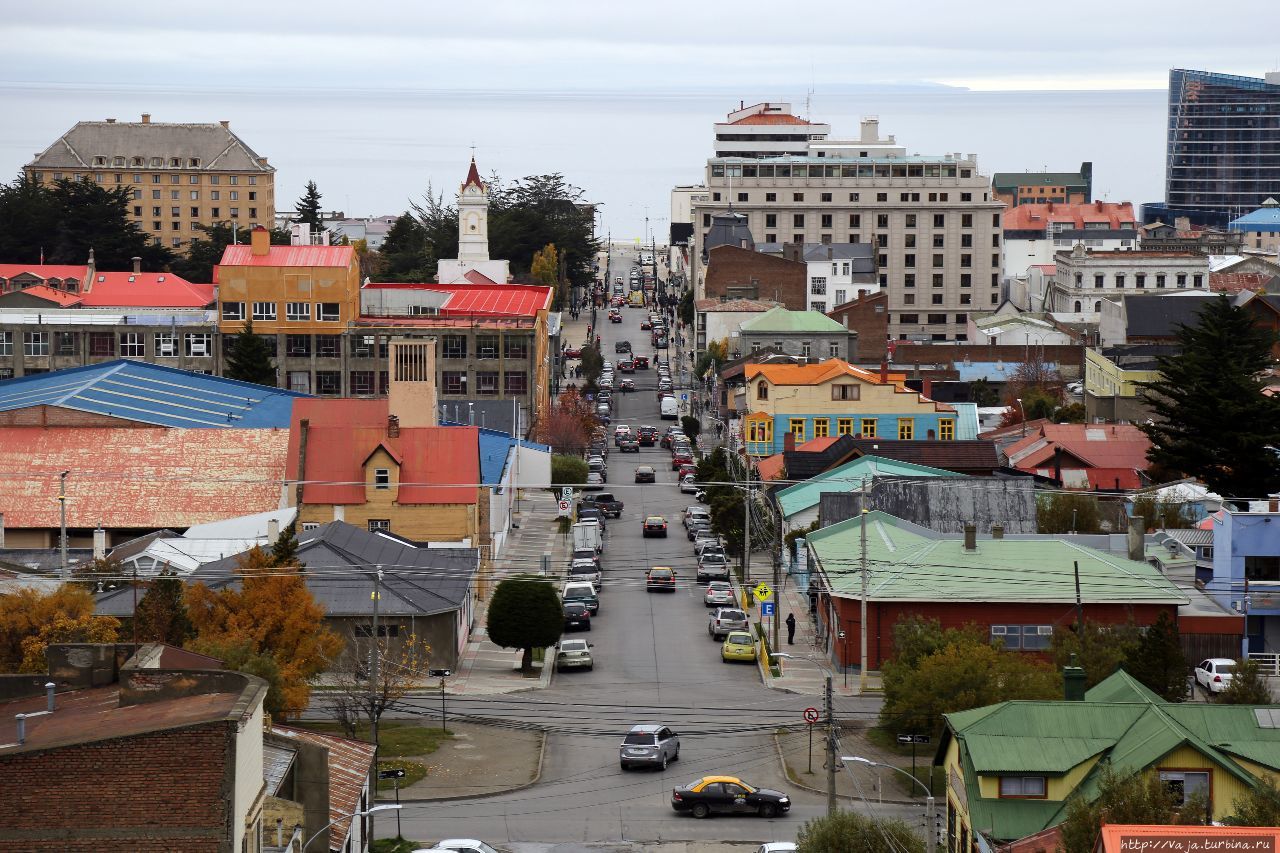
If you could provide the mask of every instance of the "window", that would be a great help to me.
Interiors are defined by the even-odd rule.
[[[245,318],[245,302],[224,302],[222,305],[222,321],[243,321]]]
[[[480,396],[497,396],[499,383],[497,371],[476,371],[476,393]]]
[[[765,193],[765,202],[769,203],[770,202],[776,202],[777,198],[776,193]]]
[[[793,193],[793,202],[803,202],[805,198],[804,193]]]
[[[773,424],[771,420],[765,419],[763,420],[752,420],[747,423],[747,440],[753,442],[767,442],[771,443],[773,440],[772,432]]]
[[[914,288],[916,284],[916,277],[914,273],[908,273],[904,275],[904,287],[909,288]]]
[[[1201,797],[1208,798],[1211,792],[1209,771],[1159,770],[1159,776],[1160,780],[1174,796],[1177,806],[1185,805],[1192,797]]]
[[[341,394],[341,372],[337,371],[316,371],[316,392],[321,395],[332,396],[337,396]]]
[[[820,200],[823,202],[832,202],[833,198],[832,193],[821,193]]]
[[[220,195],[220,191],[214,190],[210,192],[210,199],[215,201],[219,201],[221,197]]]
[[[350,375],[350,381],[351,393],[356,396],[367,396],[373,394],[373,389],[374,375],[373,371],[352,371]]]
[[[6,331],[0,331],[0,356],[12,356],[13,352],[13,343],[12,332]]]
[[[1009,650],[1036,651],[1042,651],[1049,648],[1049,644],[1053,633],[1053,625],[992,625],[990,631],[992,643],[1002,642],[1004,647]]]
[[[369,519],[367,523],[368,531],[372,533],[380,532],[390,532],[390,519]]]
[[[310,393],[310,375],[308,371],[303,370],[301,371],[288,371],[287,378],[287,386],[289,390],[300,393]]]
[[[506,336],[503,341],[504,353],[504,358],[509,359],[528,359],[530,350],[530,338],[521,336]]]
[[[748,194],[749,193],[741,192],[737,194],[737,202],[748,202],[749,199]]]
[[[939,424],[939,431],[938,436],[940,440],[949,441],[955,439],[955,422],[951,419],[940,419]]]
[[[914,418],[898,418],[898,440],[914,440]]]
[[[836,342],[830,342],[828,346],[828,358],[839,358],[841,354],[840,349],[840,344]]]
[[[391,482],[390,470],[386,468],[376,468],[374,471],[374,486],[375,490],[389,490]]]
[[[1156,274],[1156,288],[1164,288],[1166,285],[1166,274]]]
[[[933,227],[937,228],[941,228],[945,227],[945,214],[935,214],[933,217]]]
[[[1203,275],[1199,274],[1193,275],[1192,286],[1195,288],[1199,288],[1203,287]]]
[[[1120,289],[1123,289],[1125,286],[1126,278],[1125,274],[1121,273],[1117,273],[1115,276],[1115,286]]]
[[[768,400],[768,385],[766,381],[762,380],[757,384],[756,388],[757,400]]]
[[[888,214],[878,214],[877,219],[876,226],[880,228],[889,228],[889,218]]]
[[[291,321],[308,321],[310,318],[310,303],[302,302],[291,302],[286,304],[286,320]],[[255,304],[255,313],[256,311],[256,303]]]
[[[459,395],[465,395],[467,392],[467,372],[454,370],[452,371],[442,371],[442,389],[444,394]]]
[[[968,228],[973,227],[973,214],[962,214],[961,219],[961,227]]]
[[[467,341],[465,336],[459,335],[445,335],[442,339],[442,357],[452,359],[463,358],[467,358]]]
[[[1186,274],[1176,274],[1176,281],[1177,287],[1182,288],[1186,288],[1187,278]]]
[[[311,336],[303,334],[290,334],[286,336],[286,355],[290,357],[309,357],[311,354]]]
[[[121,335],[120,344],[120,355],[126,357],[132,357],[136,358],[145,356],[145,346],[143,334],[139,332],[126,332]]]
[[[939,253],[935,253],[932,257],[932,264],[934,268],[940,268],[944,266],[944,255]]]
[[[508,371],[504,373],[504,395],[513,396],[523,395],[528,393],[528,374],[524,371]]]
[[[160,357],[178,357],[177,335],[174,333],[155,333],[153,338],[154,352],[155,356]]]
[[[1095,282],[1095,288],[1098,289],[1103,288],[1105,283],[1105,276],[1102,274],[1095,274],[1094,278]]]
[[[999,797],[1004,798],[1045,798],[1047,789],[1046,777],[1042,776],[999,776]]]
[[[822,214],[820,217],[820,228],[833,228],[833,216],[830,214]]]
[[[827,281],[826,277],[811,277],[810,282],[810,293],[814,295],[826,295],[826,285]]]
[[[773,228],[777,227],[777,214],[770,213],[765,215],[765,228]]]
[[[878,422],[876,418],[861,418],[859,421],[859,432],[862,437],[867,438],[876,438],[878,431]]]
[[[499,351],[499,339],[497,335],[479,335],[476,339],[476,355],[478,359],[487,360],[497,359]],[[495,394],[496,392],[496,380],[495,382]]]
[[[793,227],[799,228],[803,228],[805,225],[805,214],[793,214]]]
[[[212,354],[212,333],[185,333],[185,355],[188,357],[210,357]]]
[[[335,322],[340,321],[340,303],[317,303],[317,320],[324,322]]]
[[[334,335],[325,334],[315,336],[316,350],[317,356],[325,358],[336,358],[341,356],[341,335]]]
[[[849,227],[857,228],[861,228],[861,219],[860,214],[851,214],[849,217]],[[849,242],[857,242],[856,240],[852,240]]]
[[[854,418],[837,418],[837,435],[841,436],[848,435],[852,436],[854,434],[853,430]]]
[[[814,438],[824,438],[829,437],[830,420],[827,418],[816,418],[814,422]]]
[[[805,439],[805,418],[790,418],[788,432],[795,437],[796,443],[802,443]]]
[[[913,306],[916,304],[915,299],[915,293],[908,293],[903,295],[904,304],[907,305]]]
[[[50,340],[50,333],[41,331],[39,332],[24,332],[24,355],[30,357],[45,356],[49,356]]]
[[[275,321],[277,317],[277,307],[276,303],[268,302],[254,302],[252,306],[252,319],[255,321]]]
[[[1245,556],[1245,578],[1251,581],[1261,581],[1280,582],[1280,557],[1272,556]]]
[[[887,202],[887,193],[881,192],[882,193],[877,193],[876,198],[876,202]]]
[[[855,383],[840,383],[831,385],[831,400],[856,401],[860,399],[860,386]]]

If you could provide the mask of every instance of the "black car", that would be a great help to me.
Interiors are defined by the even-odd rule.
[[[792,803],[786,794],[776,790],[756,788],[735,777],[721,776],[707,776],[673,790],[671,802],[672,808],[678,812],[687,812],[698,818],[706,817],[711,814],[755,814],[767,818],[773,818],[789,811]]]
[[[579,602],[571,601],[565,603],[563,608],[564,616],[564,628],[567,630],[572,628],[591,631],[590,613],[586,605]]]
[[[650,426],[641,426],[637,433],[639,442],[642,447],[653,447],[658,439],[658,433],[657,428]]]
[[[629,342],[624,340],[622,340],[615,343],[615,353],[617,354],[626,353],[631,351],[631,346]]]

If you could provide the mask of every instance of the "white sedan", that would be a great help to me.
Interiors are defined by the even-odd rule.
[[[501,852],[481,841],[474,839],[446,839],[439,842],[434,848],[423,848],[413,851],[413,853],[499,853]]]
[[[1195,668],[1195,681],[1209,693],[1221,693],[1231,682],[1236,664],[1236,660],[1223,658],[1204,659]]]
[[[679,488],[682,493],[694,494],[699,491],[699,487],[696,482],[696,475],[692,474],[688,474],[680,481]]]
[[[582,668],[589,671],[593,669],[592,644],[584,640],[576,639],[565,639],[560,641],[556,662],[558,671],[573,668]]]

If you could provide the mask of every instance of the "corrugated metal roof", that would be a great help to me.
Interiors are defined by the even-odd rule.
[[[0,411],[12,411],[42,404],[168,427],[203,428],[287,428],[294,401],[307,396],[296,392],[130,360],[115,361],[33,375],[0,382]]]
[[[354,260],[354,248],[349,246],[270,246],[268,253],[264,255],[253,255],[250,243],[226,246],[219,266],[316,267],[331,267],[348,268]]]
[[[1082,602],[1185,604],[1189,599],[1150,564],[1120,558],[1058,539],[981,539],[975,551],[966,550],[962,537],[925,536],[915,532],[910,524],[878,510],[865,515],[868,521],[866,541],[869,564],[869,601],[1074,603],[1077,599],[1073,564],[1079,565],[1079,587]],[[837,595],[856,598],[860,592],[860,573],[848,570],[858,564],[861,519],[855,518],[816,531],[807,538]]]
[[[373,744],[300,728],[283,726],[273,724],[271,732],[323,747],[327,750],[329,775],[329,812],[335,828],[330,835],[330,850],[343,850],[353,821],[359,819],[351,816],[359,809],[361,796],[373,768],[376,750]]]
[[[859,490],[878,477],[910,477],[914,478],[957,477],[965,476],[941,469],[874,456],[863,456],[849,463],[777,492],[777,499],[784,516],[788,517],[818,505],[824,492],[850,492]]]
[[[288,431],[271,429],[53,428],[0,427],[0,509],[9,528],[56,528],[59,524],[59,473],[67,470],[67,522],[72,528],[178,529],[279,506],[288,444]]]
[[[82,302],[85,307],[143,307],[204,309],[216,301],[216,290],[213,284],[194,284],[177,275],[164,273],[98,272],[86,285],[82,292]]]
[[[743,334],[766,333],[804,333],[849,334],[849,330],[839,322],[818,311],[795,311],[782,307],[775,307],[763,313],[746,320],[739,325]]]
[[[278,796],[280,785],[296,757],[296,749],[290,746],[270,741],[264,741],[263,748],[263,772],[266,791],[269,796]]]
[[[530,285],[479,284],[452,288],[452,294],[440,312],[445,315],[532,316],[550,307],[552,291],[551,287]]]
[[[43,299],[60,307],[69,307],[81,304],[83,300],[80,295],[71,293],[45,285],[36,285],[9,293],[18,293],[37,298]]]
[[[24,273],[28,273],[46,281],[51,278],[63,279],[72,278],[83,283],[90,269],[85,265],[36,264],[0,263],[0,278],[9,279]]]

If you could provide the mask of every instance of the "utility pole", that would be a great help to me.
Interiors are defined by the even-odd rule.
[[[926,853],[936,853],[938,834],[938,829],[936,825],[936,810],[935,797],[929,792],[926,802]]]
[[[70,471],[60,472],[60,493],[58,498],[60,505],[60,557],[61,577],[65,580],[69,578],[66,510],[66,480]]]
[[[1077,630],[1083,638],[1083,626],[1082,601],[1078,561],[1073,561],[1076,604],[1076,618]]]
[[[743,572],[744,584],[750,586],[750,563],[751,541],[750,533],[751,507],[752,496],[750,474],[750,463],[749,459],[744,459],[744,480],[746,487],[746,499],[744,503],[744,532],[743,555]]]
[[[866,529],[868,510],[865,504],[868,494],[864,491],[860,530],[860,547],[861,553],[860,564],[861,586],[860,619],[860,659],[859,694],[866,693],[867,681],[868,651],[867,612],[868,582]]]
[[[376,800],[378,737],[378,696],[379,642],[379,620],[380,586],[383,574],[381,565],[377,565],[374,577],[374,585],[372,595],[373,606],[372,617],[372,646],[370,668],[370,707],[371,739],[375,749],[375,758],[371,774],[370,789],[372,798]],[[369,813],[369,837],[374,838],[374,816]]]
[[[776,534],[773,546],[773,582],[775,607],[772,619],[772,650],[776,652],[780,649],[780,641],[779,632],[781,616],[780,610],[782,590],[782,582],[780,574],[781,562],[782,537],[780,520],[776,516],[774,520]]]
[[[839,754],[836,748],[836,738],[833,705],[833,693],[832,678],[828,675],[825,680],[825,693],[824,697],[827,722],[827,757],[826,761],[827,779],[827,813],[829,817],[835,815],[837,811],[836,790],[836,762]]]

